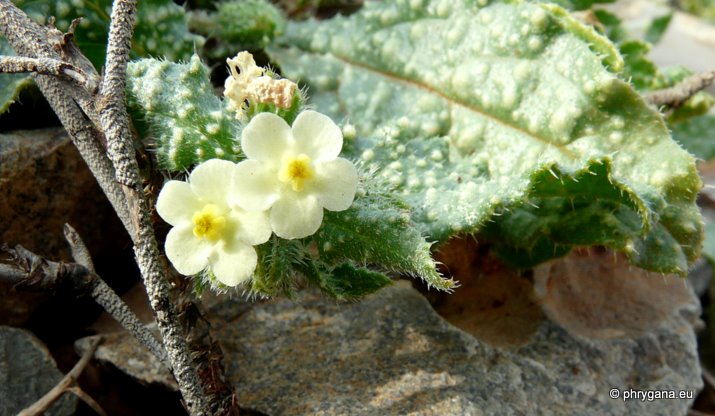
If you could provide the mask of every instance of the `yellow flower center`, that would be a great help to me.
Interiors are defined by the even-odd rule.
[[[279,180],[285,183],[290,183],[294,191],[299,192],[303,190],[306,181],[313,179],[315,173],[312,167],[310,158],[306,154],[301,154],[295,157],[291,157],[286,160],[279,172]]]
[[[219,208],[213,204],[208,204],[203,207],[201,211],[194,213],[192,220],[194,224],[193,233],[197,238],[205,238],[210,241],[217,241],[221,236],[221,232],[226,225],[226,221],[225,217],[221,215]]]

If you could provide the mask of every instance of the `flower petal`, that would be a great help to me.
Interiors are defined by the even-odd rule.
[[[272,231],[268,215],[266,211],[254,212],[248,212],[236,207],[230,215],[230,225],[236,228],[230,231],[234,239],[249,245],[257,245],[265,243],[270,238]]]
[[[275,203],[271,209],[270,216],[271,225],[277,236],[287,239],[294,239],[307,237],[315,233],[321,225],[323,217],[323,210],[314,196],[310,195],[303,197],[299,197],[295,194],[291,193],[285,193],[280,200]]]
[[[279,198],[280,183],[278,179],[278,173],[269,169],[267,165],[257,160],[244,160],[238,164],[234,170],[233,186],[229,199],[229,203],[233,206],[238,206],[248,211],[264,211],[270,208],[273,203]]]
[[[352,204],[357,188],[358,177],[356,168],[351,162],[343,158],[338,158],[332,161],[316,165],[316,180],[313,189],[320,205],[326,209],[333,211],[342,211],[348,209]]]
[[[201,209],[202,205],[188,183],[180,181],[173,180],[165,183],[159,194],[156,206],[157,212],[165,221],[173,226],[177,226],[186,222],[190,222],[193,214]]]
[[[187,224],[181,226],[172,228],[166,237],[165,248],[166,255],[176,270],[180,273],[188,276],[196,274],[203,270],[207,265],[213,250],[211,244],[204,240],[195,237],[192,230],[194,224]]]
[[[204,203],[210,203],[224,207],[228,205],[227,201],[231,188],[231,182],[236,165],[232,162],[218,159],[211,159],[197,166],[192,172],[189,177],[189,182],[194,193],[200,197]]]
[[[249,245],[235,241],[231,244],[223,245],[219,248],[215,262],[210,266],[215,277],[223,284],[229,286],[235,286],[251,278],[257,264],[257,255],[255,249]]]
[[[343,137],[340,128],[327,116],[314,111],[307,110],[299,114],[293,124],[292,128],[293,136],[295,140],[295,150],[296,154],[304,153],[315,161],[327,161],[335,159],[340,153],[343,143]]]
[[[277,166],[281,163],[284,153],[293,146],[293,140],[290,126],[280,117],[271,113],[260,113],[254,117],[243,130],[241,140],[241,146],[244,153],[248,158],[260,161],[268,164],[272,166]]]

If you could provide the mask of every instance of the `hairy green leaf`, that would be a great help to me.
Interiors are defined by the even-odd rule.
[[[624,67],[620,78],[626,80],[632,83],[637,90],[651,90],[665,87],[667,81],[658,68],[647,56],[651,49],[651,44],[648,42],[631,38],[627,31],[623,26],[619,17],[605,10],[596,10],[594,14],[599,24],[597,25],[611,41],[615,43],[624,60]]]
[[[622,42],[628,40],[629,36],[627,30],[623,27],[621,18],[607,10],[599,9],[593,11],[594,17],[599,21],[597,26],[613,43],[617,44]]]
[[[228,109],[228,103],[215,95],[210,79],[210,70],[203,64],[198,56],[194,55],[188,63],[174,63],[152,59],[145,59],[129,63],[127,85],[130,111],[143,137],[153,139],[156,156],[161,169],[174,172],[186,170],[199,163],[216,158],[236,161],[241,157],[240,144],[240,132],[244,122],[260,112],[274,112],[291,123],[303,108],[305,100],[303,92],[295,93],[290,108],[282,108],[266,103],[251,103],[243,120],[237,120],[235,111]]]
[[[409,274],[423,279],[427,285],[442,290],[449,290],[454,286],[454,282],[441,276],[437,270],[436,265],[430,254],[430,244],[426,242],[416,225],[412,222],[408,208],[395,194],[394,190],[383,184],[380,178],[369,176],[363,179],[355,201],[348,210],[340,212],[326,211],[322,226],[314,237],[322,260],[334,264],[350,261],[360,264],[375,264],[396,272]]]
[[[658,43],[667,29],[673,17],[673,13],[667,13],[667,14],[656,18],[653,20],[647,29],[645,35],[645,40],[650,43],[654,44]]]
[[[553,21],[558,23],[561,27],[572,35],[577,37],[587,44],[591,50],[601,57],[602,61],[607,68],[613,72],[618,73],[622,71],[624,66],[624,62],[617,47],[607,38],[599,34],[592,26],[583,24],[582,21],[574,17],[566,10],[558,6],[549,4],[544,4],[542,8],[549,11],[552,17]],[[546,35],[546,32],[541,33]]]
[[[139,60],[128,65],[127,90],[130,109],[144,137],[153,138],[159,167],[165,170],[174,171],[186,170],[198,163],[214,158],[219,158],[236,161],[240,153],[240,125],[226,109],[224,104],[214,93],[209,77],[209,70],[195,54],[188,63],[173,63],[151,59]]]
[[[329,272],[318,272],[309,274],[312,281],[318,285],[323,292],[336,299],[341,300],[348,300],[360,298],[376,291],[392,283],[392,280],[383,274],[363,268],[356,267],[347,263],[339,266]]]
[[[235,55],[239,51],[248,50],[255,51],[263,48],[281,31],[284,25],[284,19],[281,13],[276,7],[266,0],[234,0],[219,3],[216,12],[193,12],[190,16],[190,27],[195,31],[213,40],[207,44],[205,51],[208,55],[218,58],[224,58]]]
[[[651,44],[637,40],[627,40],[619,43],[619,50],[623,54],[625,63],[624,68],[623,78],[631,82],[636,89],[640,91],[647,91],[665,87],[667,81],[659,69],[647,56],[651,49]]]
[[[303,269],[307,270],[315,266],[307,255],[300,241],[279,239],[274,234],[268,242],[256,247],[258,258],[258,264],[249,288],[251,293],[267,296],[273,296],[280,294],[291,297],[297,271]]]
[[[572,245],[604,244],[625,251],[636,264],[655,271],[684,273],[701,250],[702,222],[694,201],[701,184],[692,157],[672,140],[660,114],[648,106],[631,86],[618,78],[620,55],[610,42],[556,6],[514,1],[509,2],[424,0],[367,3],[361,11],[349,17],[338,17],[326,22],[297,22],[289,24],[285,35],[268,51],[288,77],[307,83],[319,109],[336,117],[347,117],[357,128],[358,138],[347,148],[392,184],[413,209],[412,218],[430,238],[443,241],[455,235],[482,231],[490,220],[508,232],[495,233],[503,246],[528,252],[538,249],[541,258],[561,254]],[[509,238],[524,235],[523,243]]]
[[[376,291],[391,283],[391,279],[381,273],[347,263],[342,263],[334,267],[327,265],[322,258],[315,258],[310,255],[303,241],[281,239],[274,236],[268,242],[257,247],[258,265],[248,288],[250,293],[265,296],[283,295],[288,297],[292,296],[299,275],[303,276],[327,295],[338,300],[346,300],[359,298]]]
[[[614,0],[548,0],[543,2],[553,3],[570,10],[585,10],[591,8],[594,4],[613,3],[616,1]]]

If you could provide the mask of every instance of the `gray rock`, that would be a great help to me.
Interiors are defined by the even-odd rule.
[[[77,229],[94,256],[95,264],[99,266],[106,256],[111,256],[116,265],[117,253],[121,253],[129,240],[120,229],[112,209],[64,129],[50,128],[28,131],[16,131],[0,135],[0,193],[2,200],[0,207],[0,244],[5,243],[11,246],[21,244],[30,250],[53,260],[69,260],[71,256],[63,234],[63,223],[68,222]],[[50,298],[50,294],[15,291],[12,285],[0,282],[0,325],[22,326],[37,309]]]
[[[93,357],[104,364],[110,364],[141,383],[152,385],[157,385],[172,391],[178,390],[176,382],[169,371],[148,349],[143,346],[130,334],[108,313],[104,311],[97,320],[88,329],[92,330],[104,337]],[[120,297],[158,339],[158,329],[155,322],[143,282],[138,282],[127,292]],[[97,336],[89,336],[75,341],[75,349],[79,355],[83,355]]]
[[[31,333],[25,330],[0,325],[0,415],[14,415],[26,407],[32,404],[55,386],[63,377],[46,347]],[[72,393],[66,393],[48,409],[46,415],[72,415],[78,400]]]
[[[62,233],[62,224],[69,221],[82,226],[92,214],[99,212],[84,212],[79,215],[73,214],[73,210],[85,209],[83,202],[92,203],[99,199],[93,190],[97,188],[96,183],[65,132],[61,127],[29,131],[16,131],[9,134],[0,134],[0,190],[3,195],[3,203],[0,207],[0,214],[5,220],[0,223],[0,239],[10,245],[21,244],[31,250],[51,258],[68,258],[69,252]]]
[[[209,318],[222,347],[228,376],[236,387],[239,406],[272,415],[333,414],[367,415],[382,414],[514,414],[668,415],[685,414],[693,399],[663,400],[621,400],[624,392],[667,390],[684,391],[694,398],[702,387],[693,325],[698,322],[699,303],[690,290],[677,291],[680,300],[655,312],[671,311],[661,323],[649,322],[646,331],[625,331],[625,338],[594,339],[581,330],[576,336],[549,320],[540,319],[528,338],[505,337],[512,341],[494,346],[499,337],[478,338],[455,327],[436,314],[426,299],[406,282],[402,281],[359,302],[338,304],[312,291],[301,292],[294,300],[277,299],[249,306],[242,300],[213,301]],[[140,380],[154,382],[176,389],[166,372],[156,373],[157,363],[129,336],[120,336],[100,347],[97,355]],[[610,389],[617,389],[621,399],[610,399]],[[505,324],[505,332],[524,327]],[[494,331],[475,331],[482,336]]]
[[[114,319],[105,313],[92,327],[103,334],[104,339],[95,352],[94,358],[103,363],[111,365],[133,378],[138,382],[159,387],[172,391],[178,391],[178,386],[168,369],[130,334],[129,334],[114,321],[114,325],[107,322]],[[215,295],[207,291],[202,297],[203,309],[208,310],[212,321],[221,324],[233,320],[252,307],[253,303],[240,298],[231,298],[221,295]],[[158,338],[158,330],[152,316],[145,290],[144,285],[140,283],[128,293],[122,297],[142,319]],[[80,356],[85,352],[96,336],[92,336],[79,339],[75,343],[75,348]]]
[[[273,415],[326,414],[435,414],[570,414],[618,415],[625,414],[662,415],[685,414],[693,399],[648,401],[611,399],[608,391],[671,389],[690,391],[693,398],[702,387],[695,337],[690,320],[678,314],[661,327],[633,339],[595,340],[576,338],[549,321],[544,321],[528,344],[517,347],[499,348],[490,346],[445,322],[421,295],[404,282],[398,283],[358,303],[338,305],[311,292],[302,293],[295,301],[277,300],[259,305],[220,328],[216,336],[223,344],[228,372],[236,387],[240,405]]]
[[[170,372],[148,349],[143,346],[131,335],[123,331],[110,334],[103,334],[104,339],[95,352],[94,358],[103,363],[112,365],[141,383],[159,386],[174,391],[178,390],[178,386]],[[91,336],[80,339],[75,342],[75,348],[80,355],[84,353],[96,336]],[[156,325],[152,325],[153,332],[158,333]]]

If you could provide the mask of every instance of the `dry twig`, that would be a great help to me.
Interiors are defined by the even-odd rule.
[[[101,144],[104,139],[98,127],[96,112],[86,104],[93,101],[94,97],[84,89],[71,82],[49,75],[33,74],[35,81],[68,132],[78,150],[123,223],[133,240],[135,235],[123,192],[115,180],[114,170]],[[87,76],[100,78],[95,69],[79,51],[72,41],[70,36],[63,34],[54,28],[42,27],[30,19],[27,15],[8,0],[0,0],[0,32],[9,42],[19,55],[32,58],[47,58],[67,62],[82,70]],[[77,103],[85,103],[81,108]]]
[[[77,386],[67,387],[65,391],[71,392],[86,404],[96,413],[100,416],[107,416],[107,414],[96,401],[79,387]]]
[[[136,0],[115,0],[112,10],[104,78],[97,93],[90,93],[74,83],[58,77],[37,72],[33,74],[38,85],[65,127],[132,238],[137,260],[149,297],[173,372],[190,412],[194,415],[211,413],[211,409],[220,407],[206,396],[207,389],[198,377],[175,307],[171,302],[165,266],[160,258],[149,211],[149,201],[144,193],[132,143],[133,138],[125,103],[126,69],[136,10]],[[33,22],[8,0],[0,0],[0,34],[4,35],[20,56],[31,58],[51,59],[69,63],[80,69],[90,78],[99,76],[91,65],[72,42],[74,24],[69,33],[63,34],[52,26],[42,27]],[[106,143],[109,158],[104,148]]]
[[[75,82],[81,87],[92,93],[96,92],[98,86],[97,81],[94,77],[89,77],[80,69],[71,64],[56,59],[46,58],[34,58],[0,55],[0,73],[21,73],[26,72],[63,77]]]
[[[710,86],[715,78],[715,70],[695,74],[689,77],[672,87],[651,92],[645,95],[646,100],[657,107],[664,106],[668,106],[671,110],[675,110],[681,106],[690,98],[698,92]]]
[[[167,356],[165,351],[161,344],[143,324],[123,301],[87,264],[71,263],[54,262],[46,259],[18,245],[14,249],[4,248],[10,254],[14,267],[0,263],[0,280],[11,283],[20,290],[27,290],[53,292],[67,292],[79,295],[89,295],[126,329],[131,333],[165,365],[169,368]],[[72,252],[87,251],[85,247],[74,230],[66,224],[65,232],[72,247]]]
[[[90,290],[90,296],[127,330],[131,333],[161,361],[167,368],[171,368],[166,352],[161,344],[123,301],[95,272],[89,251],[77,232],[69,224],[65,224],[64,233],[76,262],[87,268],[94,277]]]
[[[32,416],[43,415],[48,408],[66,392],[72,392],[76,394],[72,389],[72,385],[76,383],[80,375],[88,364],[102,339],[98,338],[93,341],[80,359],[65,377],[47,393],[30,406],[21,411],[17,416]],[[88,405],[94,409],[98,409],[100,415],[107,415],[96,402],[83,392],[78,397],[87,403],[86,397],[90,399]]]

